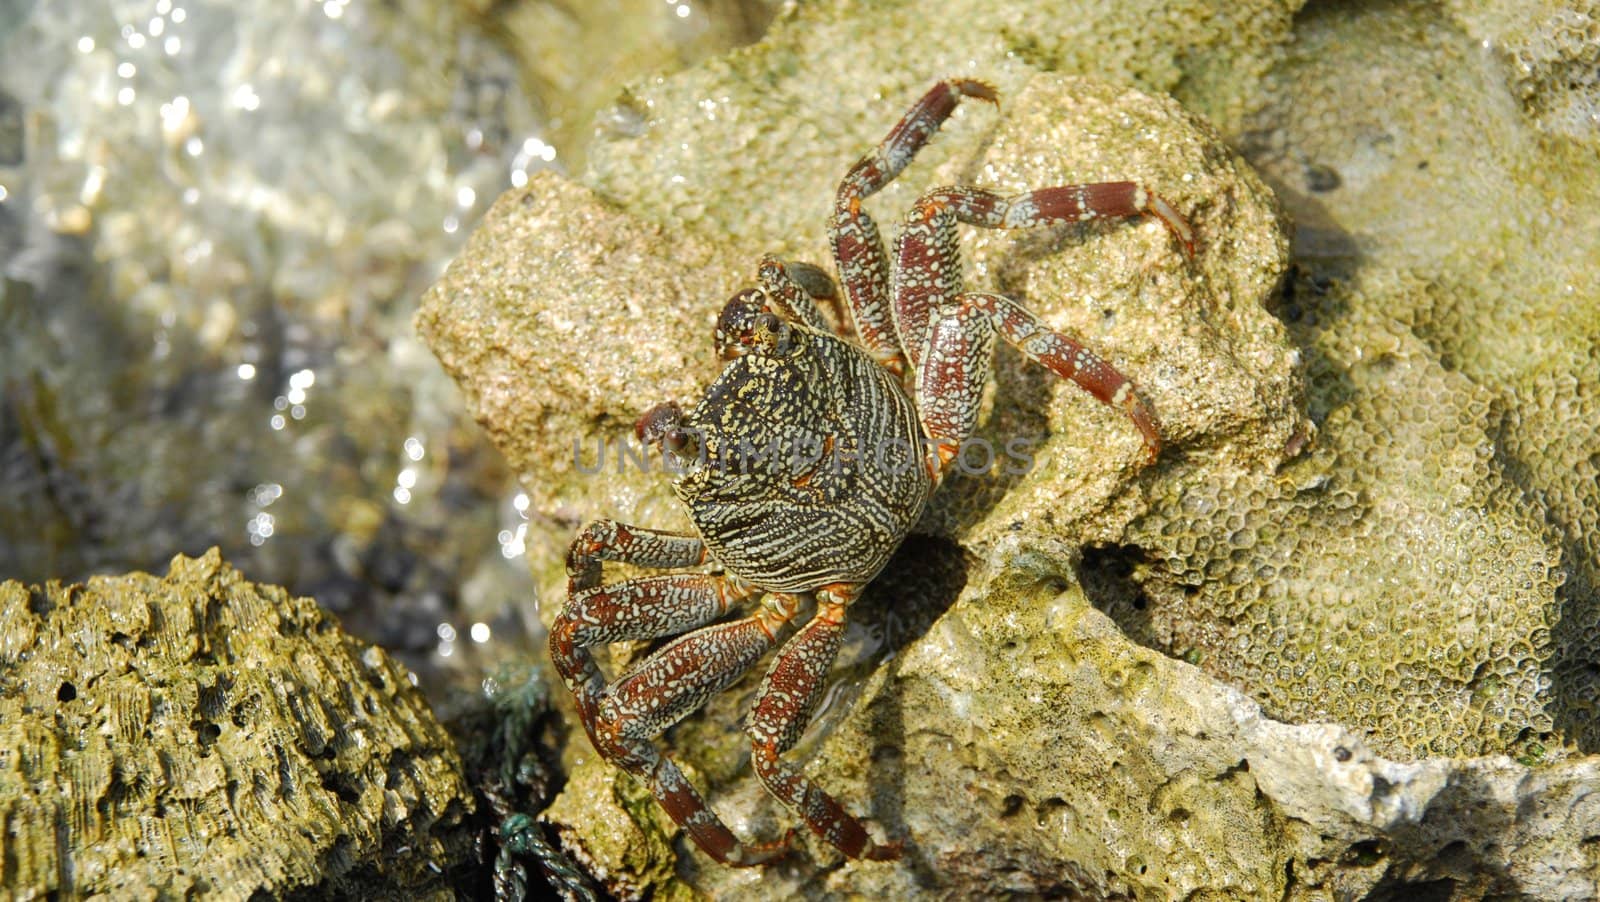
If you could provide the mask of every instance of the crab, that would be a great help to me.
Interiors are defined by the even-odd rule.
[[[796,836],[792,828],[776,841],[746,842],[735,836],[654,740],[780,646],[755,695],[746,723],[753,771],[767,789],[810,830],[849,858],[885,860],[900,856],[902,843],[882,841],[784,756],[800,738],[825,688],[825,677],[844,637],[848,610],[907,535],[975,429],[996,338],[1128,416],[1153,463],[1162,445],[1157,418],[1130,381],[1084,345],[1049,328],[1016,301],[998,294],[962,291],[956,224],[1007,229],[1140,216],[1159,219],[1192,258],[1195,238],[1187,221],[1164,199],[1132,181],[1050,187],[1008,197],[969,186],[938,187],[922,195],[907,215],[890,256],[862,202],[897,176],[965,97],[997,103],[996,91],[982,80],[948,79],[935,84],[840,182],[828,232],[843,294],[819,267],[764,258],[757,287],[735,293],[718,318],[713,341],[727,365],[691,411],[670,402],[651,408],[635,425],[639,440],[659,448],[697,532],[688,535],[597,519],[580,530],[567,555],[568,597],[550,632],[550,652],[596,752],[647,785],[660,805],[709,857],[731,866],[759,865],[789,851]],[[616,641],[673,639],[608,683],[592,650]],[[602,584],[605,560],[672,572]]]

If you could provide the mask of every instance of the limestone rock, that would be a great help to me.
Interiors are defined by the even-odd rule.
[[[472,858],[474,835],[464,822],[474,805],[453,746],[402,669],[383,650],[350,639],[313,601],[245,581],[214,549],[200,558],[176,557],[165,578],[144,574],[92,578],[82,585],[0,583],[0,817],[8,829],[0,882],[8,895],[247,898],[312,890],[377,897],[444,893],[446,871]]]
[[[569,773],[567,785],[542,816],[555,826],[561,842],[583,870],[594,878],[613,898],[638,901],[671,886],[676,893],[686,888],[674,882],[678,853],[672,840],[677,828],[644,786],[592,754],[583,755]]]
[[[865,807],[890,834],[909,836],[913,852],[894,866],[849,863],[819,879],[838,895],[899,896],[914,888],[960,898],[1001,893],[1099,898],[1362,898],[1380,888],[1429,883],[1451,886],[1461,899],[1522,891],[1540,898],[1583,898],[1594,887],[1595,863],[1578,840],[1600,831],[1600,809],[1591,793],[1600,769],[1594,758],[1535,770],[1502,757],[1399,763],[1375,755],[1357,733],[1333,724],[1289,725],[1270,719],[1248,698],[1188,665],[1129,643],[1087,600],[1061,564],[1004,541],[995,555],[1005,569],[975,573],[959,599],[924,636],[870,679],[855,710],[827,740],[811,771],[846,798],[871,800]],[[744,886],[742,874],[704,874],[718,886]],[[774,895],[811,888],[799,882],[773,888]]]

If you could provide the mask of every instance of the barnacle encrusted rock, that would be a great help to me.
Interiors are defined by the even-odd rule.
[[[194,895],[230,900],[305,891],[372,896],[446,892],[445,872],[476,854],[465,819],[474,806],[453,746],[400,666],[381,650],[353,640],[311,600],[247,582],[212,550],[200,558],[176,557],[165,578],[142,573],[90,579],[81,585],[0,583],[0,819],[7,827],[0,882],[7,896],[166,898]]]

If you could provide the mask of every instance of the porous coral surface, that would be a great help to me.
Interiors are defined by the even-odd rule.
[[[402,669],[384,651],[349,638],[312,600],[244,580],[214,549],[201,558],[176,557],[165,577],[136,573],[69,585],[0,583],[0,615],[7,627],[0,648],[0,818],[7,830],[0,885],[8,897],[248,898],[310,892],[382,897],[446,892],[445,871],[472,858],[474,837],[465,820],[474,805],[453,746]]]
[[[1276,473],[1254,472],[1221,483],[1189,480],[1161,499],[1133,538],[1151,565],[1132,574],[1148,596],[1126,595],[1109,609],[1130,632],[1252,692],[1275,715],[1294,720],[1332,719],[1363,729],[1378,749],[1398,757],[1508,753],[1535,759],[1557,748],[1593,752],[1600,743],[1600,676],[1592,665],[1600,645],[1600,607],[1596,598],[1596,407],[1600,280],[1600,177],[1595,144],[1531,132],[1497,60],[1423,5],[1310,11],[1300,22],[1301,39],[1267,81],[1257,129],[1244,136],[1245,152],[1277,187],[1297,221],[1297,275],[1276,307],[1306,359],[1309,410],[1320,430],[1306,457]],[[1386,98],[1383,104],[1351,104],[1361,92]]]

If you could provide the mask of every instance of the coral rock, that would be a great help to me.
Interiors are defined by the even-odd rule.
[[[139,573],[66,585],[0,585],[0,818],[8,829],[0,885],[14,895],[247,898],[304,890],[375,895],[444,890],[444,872],[473,856],[473,835],[464,822],[474,805],[453,746],[402,669],[384,651],[352,640],[311,600],[247,582],[212,550],[200,558],[176,557],[166,578]]]

